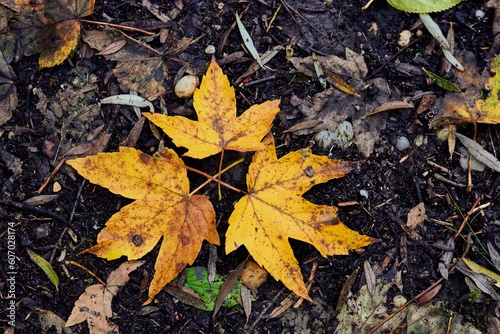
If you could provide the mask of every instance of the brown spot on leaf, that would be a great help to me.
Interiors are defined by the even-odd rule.
[[[140,156],[141,161],[142,161],[147,164],[148,163],[150,162],[151,158],[151,156],[147,154],[143,153],[141,153]]]
[[[132,243],[137,247],[141,246],[142,245],[144,241],[141,235],[133,235],[131,239]]]
[[[184,263],[177,263],[175,267],[177,269],[175,269],[177,273],[179,273],[184,269],[185,265]]]
[[[182,235],[183,236],[180,236],[181,243],[184,245],[188,245],[190,242],[190,238],[186,236]]]

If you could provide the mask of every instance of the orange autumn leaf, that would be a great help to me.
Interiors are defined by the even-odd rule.
[[[136,200],[124,207],[107,221],[106,226],[99,234],[96,245],[85,251],[110,260],[125,256],[130,260],[139,259],[149,252],[163,238],[155,266],[155,274],[149,289],[149,297],[145,304],[150,302],[159,291],[182,271],[187,264],[192,264],[200,251],[204,239],[219,246],[219,237],[216,229],[214,209],[207,196],[190,195],[186,168],[175,152],[166,148],[154,158],[133,148],[121,147],[117,153],[103,153],[93,156],[71,160],[66,162],[91,182],[107,188],[112,192]]]
[[[191,120],[181,116],[168,116],[160,114],[144,113],[149,120],[162,129],[167,135],[171,137],[175,145],[189,148],[185,155],[193,158],[202,159],[225,150],[234,150],[243,152],[260,150],[265,148],[261,141],[271,128],[272,122],[279,109],[279,100],[267,101],[261,104],[252,106],[238,117],[236,113],[236,101],[234,89],[230,84],[228,79],[216,62],[212,61],[201,83],[200,88],[195,91],[193,98],[193,105],[198,117],[197,121]]]
[[[314,185],[336,178],[342,177],[352,169],[353,163],[330,159],[325,156],[314,155],[309,148],[289,153],[277,160],[273,138],[269,136],[264,141],[266,149],[255,153],[247,177],[248,194],[240,199],[229,219],[229,226],[226,236],[226,254],[244,245],[257,263],[264,267],[274,278],[283,282],[285,286],[300,296],[310,300],[299,266],[287,239],[292,238],[314,245],[323,256],[345,254],[349,251],[369,245],[375,239],[357,233],[349,229],[338,220],[336,207],[312,204],[301,196]]]
[[[78,19],[89,15],[93,13],[95,0],[0,0],[0,4],[4,5],[14,11],[16,15],[13,21],[10,25],[12,36],[20,41],[20,45],[25,56],[29,56],[40,52],[39,64],[40,68],[52,67],[61,63],[75,50],[79,40],[81,27]]]

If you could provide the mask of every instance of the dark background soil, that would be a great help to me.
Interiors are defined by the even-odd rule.
[[[381,240],[363,251],[344,256],[323,258],[309,245],[291,241],[306,279],[309,275],[313,262],[318,260],[318,269],[310,294],[315,303],[304,302],[299,309],[291,310],[299,320],[306,318],[311,333],[332,333],[336,327],[335,308],[346,277],[362,267],[364,261],[379,265],[390,251],[395,250],[388,267],[403,271],[404,293],[409,299],[419,294],[440,277],[437,267],[442,251],[430,245],[445,241],[455,233],[443,226],[427,221],[419,233],[423,239],[416,241],[408,238],[399,221],[405,222],[409,209],[424,201],[427,216],[459,225],[478,197],[492,205],[471,218],[470,230],[479,231],[489,222],[498,218],[500,175],[488,169],[483,172],[473,172],[473,187],[471,192],[442,183],[432,177],[439,171],[425,163],[429,159],[451,170],[449,178],[458,183],[467,184],[467,172],[460,167],[457,154],[450,161],[446,143],[438,140],[428,126],[431,116],[428,112],[417,116],[414,110],[391,111],[387,125],[370,158],[363,157],[353,145],[345,151],[334,150],[333,158],[362,161],[358,168],[343,178],[315,187],[304,196],[315,203],[333,205],[354,200],[360,204],[340,208],[339,213],[342,222],[353,229]],[[40,86],[49,99],[70,76],[74,65],[86,66],[100,78],[96,99],[111,95],[109,81],[103,79],[115,64],[101,57],[81,58],[78,51],[71,61],[52,69],[38,70],[37,56],[24,58],[13,65],[18,77],[17,87],[20,103],[12,119],[0,129],[0,147],[23,161],[22,174],[16,175],[0,160],[0,193],[1,249],[5,255],[7,222],[15,222],[17,259],[19,266],[16,288],[18,300],[16,333],[41,333],[41,328],[35,308],[50,310],[67,320],[75,302],[88,284],[89,274],[70,266],[71,279],[64,275],[58,258],[62,249],[66,249],[66,260],[75,260],[104,279],[125,260],[107,261],[91,255],[76,255],[95,243],[97,235],[108,218],[129,201],[97,186],[71,178],[62,170],[56,177],[62,188],[59,199],[39,207],[68,219],[75,204],[76,213],[70,227],[78,237],[76,244],[66,233],[59,239],[67,224],[44,213],[9,205],[5,200],[20,202],[37,194],[37,190],[54,167],[41,148],[49,133],[41,125],[41,116],[31,89]],[[367,11],[361,11],[362,1],[335,1],[327,8],[322,1],[287,1],[289,5],[306,18],[308,23],[282,8],[272,28],[267,34],[262,19],[273,15],[280,1],[201,1],[183,0],[184,7],[176,20],[176,38],[204,36],[177,57],[204,72],[211,58],[203,51],[208,44],[218,46],[223,34],[234,21],[234,12],[250,7],[242,19],[262,53],[274,46],[288,44],[293,32],[300,40],[295,50],[296,56],[309,56],[312,52],[343,56],[345,46],[363,54],[371,75],[401,49],[396,43],[400,32],[411,27],[418,17],[395,10],[382,0],[376,1]],[[164,292],[159,293],[152,305],[159,309],[145,316],[138,313],[147,296],[141,289],[141,281],[152,277],[157,248],[144,258],[147,263],[131,274],[131,279],[119,292],[112,307],[117,315],[113,320],[123,333],[242,333],[245,327],[245,317],[242,308],[222,309],[216,317],[177,301]],[[305,79],[286,59],[283,50],[267,65],[276,71],[259,71],[250,78],[255,79],[276,75],[276,79],[252,86],[235,87],[240,111],[269,99],[281,98],[281,112],[272,129],[280,154],[311,145],[312,136],[288,137],[282,132],[300,120],[289,101],[293,93],[302,99],[323,90],[318,81]],[[466,1],[445,12],[432,15],[445,31],[450,21],[454,22],[457,48],[471,51],[477,56],[480,72],[487,63],[493,13],[487,11],[484,19],[475,18],[476,9],[485,9],[482,1]],[[407,63],[439,72],[441,58],[437,46],[430,55],[423,57],[432,39],[425,31],[424,36],[374,75],[386,79],[392,89],[410,97],[419,91],[434,90],[439,97],[445,93],[437,87],[427,85],[424,75],[406,75],[395,70],[395,62]],[[259,291],[248,324],[254,323],[265,308],[271,306],[251,333],[293,333],[297,327],[281,318],[267,319],[267,315],[288,293],[279,282],[270,279]],[[447,301],[450,309],[463,314],[483,331],[487,308],[467,301],[468,289],[461,274],[453,274],[435,298]],[[157,20],[136,1],[97,1],[95,13],[89,19],[104,21],[106,16],[114,18],[114,22]],[[105,108],[100,116],[112,135],[107,151],[114,151],[133,125],[127,108]],[[224,189],[224,200],[218,201],[215,189],[206,189],[216,209],[222,241],[232,206],[239,196]],[[61,280],[58,293],[25,252],[27,247],[48,258],[56,251],[52,263]],[[499,126],[477,125],[478,141],[491,152],[500,150]],[[227,274],[247,257],[244,248],[228,255],[219,247],[217,269],[220,274]],[[167,104],[190,105],[173,94],[173,78],[182,65],[171,59],[166,59],[171,77],[165,81]],[[223,70],[233,81],[246,71],[251,61],[223,65]],[[146,126],[135,147],[146,152],[158,144]],[[229,53],[242,50],[240,34],[235,29],[229,36],[222,52]],[[246,156],[247,164],[229,174],[236,186],[244,187],[244,175],[250,156]],[[395,148],[397,136],[406,136],[413,145],[403,152]],[[203,161],[204,171],[214,173],[218,167],[218,156]],[[194,265],[207,265],[208,249],[206,244]],[[0,284],[7,279],[7,258],[2,254]],[[412,141],[419,135],[427,135],[429,144],[418,147]],[[165,14],[173,7],[173,3],[153,1]],[[372,22],[376,22],[381,32],[376,38],[368,31]],[[472,138],[473,126],[466,126],[460,131]],[[456,257],[462,253],[466,243],[458,240]],[[41,228],[49,230],[46,236],[38,237],[36,231]],[[86,333],[86,325],[76,326],[76,332]],[[481,263],[481,258],[473,252],[468,256]],[[407,255],[402,254],[402,240],[406,241]],[[194,177],[193,188],[204,180]],[[370,194],[367,199],[359,194],[364,189]],[[7,300],[1,284],[2,304]],[[314,153],[324,154],[313,144]],[[196,167],[197,162],[188,160],[187,164]],[[97,27],[84,24],[86,30]],[[229,162],[237,154],[226,157]]]

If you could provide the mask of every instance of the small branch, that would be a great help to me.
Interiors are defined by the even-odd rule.
[[[134,31],[149,35],[154,35],[155,33],[140,29],[132,27],[116,24],[109,23],[97,21],[89,20],[80,18],[79,21],[91,24],[101,25],[116,28],[132,31]]]
[[[105,287],[109,286],[104,281],[91,271],[82,265],[76,262],[69,260],[68,260],[64,262],[66,263],[64,264],[70,264],[78,267],[86,272],[93,277],[101,284]]]
[[[244,158],[242,158],[234,162],[222,170],[217,174],[214,176],[213,177],[219,184],[223,184],[224,186],[224,183],[220,181],[220,176],[225,172],[244,161]],[[190,193],[189,196],[191,196],[196,193],[206,185],[211,182],[213,181],[213,179],[209,179],[202,184]],[[244,192],[238,189],[238,191],[243,192],[244,194]]]
[[[27,203],[18,202],[7,199],[0,199],[0,204],[8,205],[17,208],[30,211],[50,217],[63,223],[67,225],[69,224],[68,220],[64,217],[49,210],[42,208],[40,208],[26,204]]]

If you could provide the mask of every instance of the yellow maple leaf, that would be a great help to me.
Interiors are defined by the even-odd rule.
[[[336,207],[312,204],[301,196],[314,185],[343,176],[351,170],[353,163],[332,160],[325,156],[314,155],[308,148],[289,153],[277,160],[273,138],[269,135],[264,141],[266,149],[255,153],[247,175],[248,194],[240,199],[229,219],[229,226],[226,236],[226,254],[244,245],[256,261],[267,270],[276,279],[282,281],[284,285],[300,296],[310,300],[299,266],[288,240],[290,238],[313,244],[323,256],[339,254],[346,254],[351,250],[366,246],[375,241],[372,237],[362,235],[349,229],[338,220]]]
[[[168,116],[160,114],[144,113],[148,119],[163,130],[173,141],[175,145],[189,148],[185,155],[193,158],[202,159],[225,150],[234,150],[244,152],[260,150],[265,148],[261,141],[271,128],[273,119],[279,110],[279,100],[267,101],[261,104],[252,106],[239,116],[236,115],[236,101],[234,89],[230,84],[228,79],[216,62],[212,60],[206,74],[203,78],[199,89],[195,91],[193,98],[193,105],[198,117],[197,121],[191,120],[181,116]]]
[[[158,292],[181,272],[187,264],[192,264],[200,251],[204,239],[219,246],[219,238],[215,223],[215,213],[212,205],[207,196],[189,195],[189,182],[184,164],[174,151],[165,148],[156,159],[134,148],[121,147],[118,153],[103,153],[93,156],[71,160],[66,162],[91,182],[107,188],[112,192],[136,200],[124,207],[107,221],[106,226],[98,235],[97,244],[85,251],[110,260],[125,256],[130,260],[139,259],[150,251],[163,238],[155,266],[155,274],[150,286],[148,298],[145,304],[149,303]]]
[[[78,19],[89,15],[93,13],[94,9],[95,0],[0,0],[0,3],[13,10],[16,14],[15,20],[10,25],[12,32],[12,36],[19,40],[22,49],[25,56],[29,56],[40,52],[39,64],[39,68],[53,67],[63,62],[77,46],[81,28],[80,23]]]
[[[446,93],[440,104],[439,109],[441,111],[431,123],[431,127],[438,127],[450,124],[477,123],[500,124],[500,56],[495,57],[491,63],[491,72],[495,73],[492,77],[486,70],[482,76],[478,71],[474,55],[469,52],[464,52],[459,58],[465,69],[463,72],[458,71],[456,74],[457,85],[462,89],[462,93]],[[489,90],[488,96],[484,99],[484,89]]]

